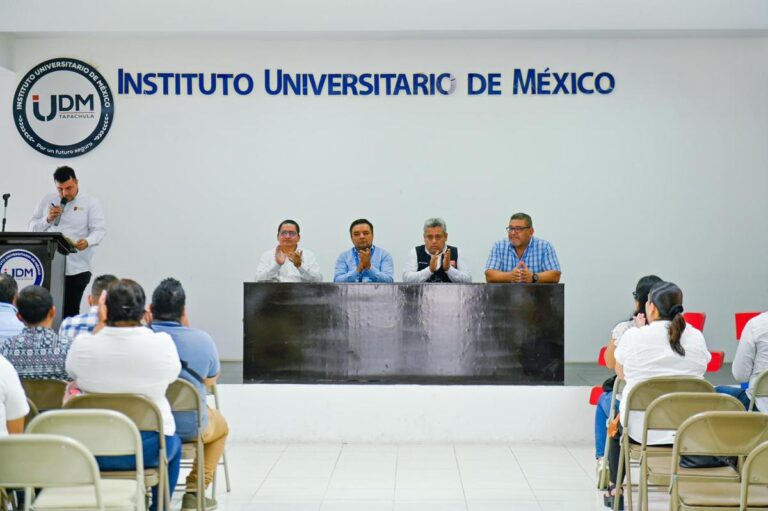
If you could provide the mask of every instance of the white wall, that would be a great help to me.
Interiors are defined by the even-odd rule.
[[[592,360],[614,323],[630,313],[632,289],[638,277],[651,272],[682,285],[688,309],[708,312],[706,334],[711,347],[734,352],[733,311],[767,308],[766,232],[768,175],[768,96],[766,92],[768,38],[409,40],[260,39],[244,37],[39,39],[19,39],[14,46],[15,74],[0,74],[0,190],[12,193],[8,229],[23,229],[39,195],[52,189],[51,173],[58,164],[72,163],[81,179],[82,189],[103,199],[110,232],[95,257],[95,271],[134,277],[150,291],[159,280],[172,274],[186,285],[192,322],[214,334],[224,358],[242,357],[242,282],[251,279],[259,253],[273,246],[277,222],[289,216],[301,222],[304,244],[316,253],[328,281],[336,255],[349,246],[347,230],[350,220],[364,215],[375,223],[376,242],[394,254],[398,276],[408,249],[419,242],[421,222],[430,215],[446,218],[451,239],[471,262],[475,280],[480,282],[489,247],[501,237],[509,215],[521,209],[533,215],[537,234],[554,243],[560,257],[566,289],[566,360]],[[97,66],[117,93],[116,70],[249,72],[258,78],[257,93],[249,97],[117,97],[114,126],[102,145],[88,155],[65,162],[44,157],[25,145],[12,124],[11,99],[20,75],[43,59],[69,55]],[[610,96],[535,96],[467,97],[462,88],[451,97],[271,97],[260,91],[264,67],[299,72],[452,72],[461,78],[468,72],[503,72],[509,88],[514,67],[559,71],[611,71],[618,83]]]

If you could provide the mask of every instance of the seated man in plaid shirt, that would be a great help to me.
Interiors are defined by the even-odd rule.
[[[92,285],[91,292],[87,298],[88,303],[90,307],[87,313],[69,317],[63,320],[60,326],[59,335],[73,339],[78,335],[82,333],[91,333],[98,322],[98,302],[102,291],[106,291],[111,284],[118,281],[116,276],[109,274],[99,276],[95,279]]]
[[[503,282],[526,283],[558,283],[561,275],[559,262],[553,246],[547,241],[533,237],[534,231],[531,217],[524,213],[516,213],[510,217],[509,225],[506,229],[508,238],[496,242],[492,248],[487,261],[485,273],[486,281],[490,283]]]

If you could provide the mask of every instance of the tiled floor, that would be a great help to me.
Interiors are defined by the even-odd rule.
[[[234,444],[228,446],[232,476],[232,492],[225,493],[222,478],[218,493],[219,509],[226,511],[380,511],[459,511],[556,511],[604,510],[601,494],[594,486],[594,463],[592,447],[586,446],[476,445],[328,445],[302,444],[282,445]],[[667,509],[666,495],[662,492],[651,499],[651,511]]]

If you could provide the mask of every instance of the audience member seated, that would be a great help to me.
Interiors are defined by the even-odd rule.
[[[179,377],[188,381],[194,385],[200,394],[203,405],[204,479],[205,488],[211,484],[218,464],[223,454],[228,433],[228,426],[223,416],[216,410],[205,406],[205,398],[208,386],[215,384],[220,370],[219,356],[215,343],[209,334],[202,330],[190,327],[187,316],[185,292],[180,282],[171,278],[162,281],[153,293],[150,308],[152,319],[151,328],[156,332],[163,332],[169,334],[176,345],[182,368]],[[194,441],[198,434],[196,414],[191,412],[174,412],[178,435],[185,441]],[[195,510],[197,504],[196,495],[189,490],[197,487],[197,459],[195,458],[192,470],[186,479],[187,491],[183,498],[182,511]],[[205,497],[205,509],[212,509],[217,505],[214,499]]]
[[[78,335],[82,333],[92,333],[98,322],[98,301],[102,291],[104,291],[114,282],[118,280],[114,275],[106,274],[97,277],[92,284],[91,292],[87,298],[89,306],[88,312],[74,316],[68,317],[63,320],[59,329],[59,335],[73,339]]]
[[[645,314],[640,313],[636,315],[635,321],[639,328],[630,328],[624,333],[615,351],[616,369],[618,377],[626,381],[624,392],[625,399],[620,403],[620,426],[628,429],[631,442],[640,443],[644,414],[635,412],[628,417],[625,407],[626,399],[634,386],[652,377],[665,376],[693,376],[702,379],[711,356],[702,333],[694,328],[687,328],[683,315],[683,294],[679,287],[670,282],[658,282],[651,287],[645,307]],[[611,494],[606,496],[606,505],[613,505],[618,466],[620,432],[609,443],[609,462],[610,468]],[[665,445],[673,443],[674,432],[653,431],[648,434],[648,445]]]
[[[57,335],[52,326],[56,311],[51,294],[47,289],[39,286],[28,286],[19,293],[17,300],[18,315],[24,324],[24,328],[20,334],[8,338],[3,342],[0,352],[15,368],[21,378],[36,379],[68,379],[65,363],[71,340]]]
[[[732,368],[732,373],[737,382],[749,382],[749,386],[746,390],[739,386],[716,386],[716,391],[734,396],[744,404],[745,409],[749,409],[753,388],[759,375],[768,368],[768,312],[764,312],[748,321],[743,329],[741,339],[738,345]],[[756,410],[763,412],[768,412],[768,397],[758,397],[756,403]]]
[[[112,284],[99,298],[99,323],[92,334],[80,334],[71,346],[66,362],[66,370],[83,392],[104,393],[131,393],[144,395],[157,405],[162,414],[168,461],[170,490],[172,495],[179,475],[181,450],[181,442],[176,432],[176,426],[166,394],[168,385],[177,379],[181,366],[174,342],[167,334],[154,332],[141,324],[145,313],[145,294],[140,285],[132,280],[122,279]],[[157,467],[159,438],[156,433],[142,432],[145,467]],[[135,467],[133,457],[100,457],[98,461],[101,470],[129,470]],[[152,511],[157,510],[157,487],[153,489]]]
[[[24,429],[24,423],[25,417],[29,412],[29,407],[18,374],[10,362],[0,354],[0,437],[12,434],[22,433]]]
[[[14,305],[16,300],[18,289],[18,285],[14,278],[5,273],[0,273],[0,341],[14,335],[16,335],[22,331],[24,325],[17,317],[17,310]]]
[[[655,284],[662,281],[659,277],[652,275],[642,277],[637,283],[635,290],[632,294],[634,298],[634,312],[629,320],[618,323],[613,329],[605,353],[606,366],[611,369],[615,369],[615,360],[614,353],[625,332],[635,325],[638,320],[641,326],[645,324],[645,319],[637,319],[639,315],[643,318],[649,290]],[[596,458],[599,464],[603,461],[607,432],[607,420],[610,414],[610,406],[615,375],[604,382],[603,387],[605,391],[599,399],[595,414],[595,440]]]

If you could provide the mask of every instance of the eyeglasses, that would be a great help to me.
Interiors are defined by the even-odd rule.
[[[280,236],[289,237],[294,237],[298,236],[298,233],[294,231],[280,231],[279,234]]]
[[[525,230],[530,229],[530,227],[513,226],[509,226],[505,228],[507,232],[514,232],[519,233]]]

